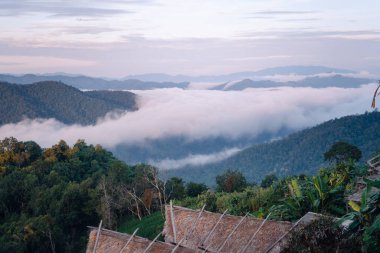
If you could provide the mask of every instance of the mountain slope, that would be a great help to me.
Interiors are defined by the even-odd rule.
[[[69,124],[79,123],[80,124],[94,124],[99,117],[105,116],[106,113],[115,110],[135,110],[136,106],[135,101],[136,97],[134,93],[119,91],[101,91],[83,92],[77,89],[59,82],[51,82],[41,82],[28,85],[18,85],[6,83],[0,83],[0,124],[13,123],[17,122],[25,118],[54,118],[64,123]]]
[[[338,119],[331,120],[312,128],[304,130],[277,141],[252,146],[221,162],[201,167],[188,167],[176,170],[166,171],[166,176],[181,176],[187,181],[195,181],[204,182],[211,185],[215,183],[215,176],[229,168],[241,170],[249,180],[258,182],[266,175],[273,172],[280,176],[287,175],[302,174],[313,174],[324,164],[323,155],[329,148],[334,143],[338,141],[345,141],[357,146],[363,151],[363,159],[369,158],[376,150],[380,150],[380,112],[374,112],[361,115],[349,116]]]
[[[166,82],[157,82],[153,81],[147,82],[142,81],[133,79],[123,80],[107,80],[100,78],[96,78],[84,76],[55,75],[39,75],[29,74],[18,76],[4,74],[0,74],[0,81],[4,82],[22,84],[28,84],[37,82],[48,81],[53,81],[62,82],[77,88],[80,89],[89,89],[104,90],[108,89],[123,90],[142,90],[162,88],[171,88],[175,87],[185,89],[189,84],[185,82],[178,83]]]

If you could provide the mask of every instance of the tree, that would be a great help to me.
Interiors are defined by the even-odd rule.
[[[26,141],[28,142],[24,142],[25,146],[25,152],[27,152],[28,153],[30,162],[32,162],[36,160],[42,156],[42,150],[41,148],[36,142],[32,141]]]
[[[227,170],[226,172],[216,177],[217,189],[217,191],[230,192],[238,191],[242,191],[247,186],[247,182],[246,179],[240,171],[234,170]]]
[[[271,173],[273,174],[270,174],[264,177],[264,178],[261,183],[261,187],[266,188],[271,186],[274,182],[278,180],[278,179],[275,174]]]
[[[208,187],[204,184],[202,183],[198,183],[190,182],[186,184],[186,195],[190,197],[196,197],[200,194],[208,190]]]
[[[332,145],[332,146],[328,151],[324,153],[324,159],[327,161],[334,162],[338,164],[340,163],[344,163],[350,160],[359,161],[362,155],[362,154],[360,150],[355,146],[345,142],[341,141],[339,141]]]
[[[166,184],[165,188],[168,199],[175,199],[179,200],[184,198],[185,194],[185,187],[182,178],[175,177],[171,177],[166,183]]]

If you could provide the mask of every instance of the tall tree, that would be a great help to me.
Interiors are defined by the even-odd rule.
[[[240,171],[234,170],[227,170],[226,172],[216,177],[217,189],[218,191],[227,192],[241,191],[247,186],[247,182],[245,177],[244,176]]]
[[[350,160],[357,161],[362,157],[362,153],[361,153],[360,149],[355,146],[343,141],[339,141],[332,145],[332,146],[328,151],[324,153],[324,157],[326,161],[334,162],[338,164],[340,163],[344,163]]]
[[[185,194],[185,188],[184,183],[182,179],[177,177],[173,177],[168,180],[167,180],[165,188],[166,191],[166,195],[171,199],[175,199],[179,200],[184,198]]]
[[[196,197],[200,194],[208,190],[208,188],[205,184],[199,183],[190,182],[186,184],[186,195],[192,197]]]

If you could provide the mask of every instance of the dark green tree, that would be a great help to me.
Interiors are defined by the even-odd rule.
[[[190,182],[186,184],[186,195],[192,197],[196,197],[200,194],[208,190],[208,188],[205,184],[199,183]]]
[[[344,163],[350,160],[357,161],[359,161],[362,156],[362,151],[361,153],[360,149],[355,146],[343,141],[339,141],[339,142],[334,143],[328,151],[324,153],[324,159],[327,161],[334,162],[338,164],[340,163]]]
[[[32,162],[36,160],[42,156],[42,150],[41,148],[36,142],[32,141],[26,141],[28,142],[24,142],[25,147],[25,151],[28,155],[29,161]]]
[[[226,172],[216,177],[217,189],[217,191],[226,192],[242,191],[247,186],[247,182],[245,177],[244,176],[240,171],[234,170],[227,170]]]
[[[179,200],[184,198],[185,196],[185,188],[184,183],[182,179],[177,177],[173,177],[168,180],[167,181],[165,187],[166,195],[168,199],[175,199]]]

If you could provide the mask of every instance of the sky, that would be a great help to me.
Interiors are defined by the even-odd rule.
[[[0,0],[0,73],[48,73],[61,72],[119,78],[132,74],[159,73],[196,75],[223,74],[234,72],[256,70],[269,67],[291,65],[319,65],[380,73],[380,1],[374,0],[237,0],[233,1],[223,0],[111,0],[107,1],[95,0]]]

